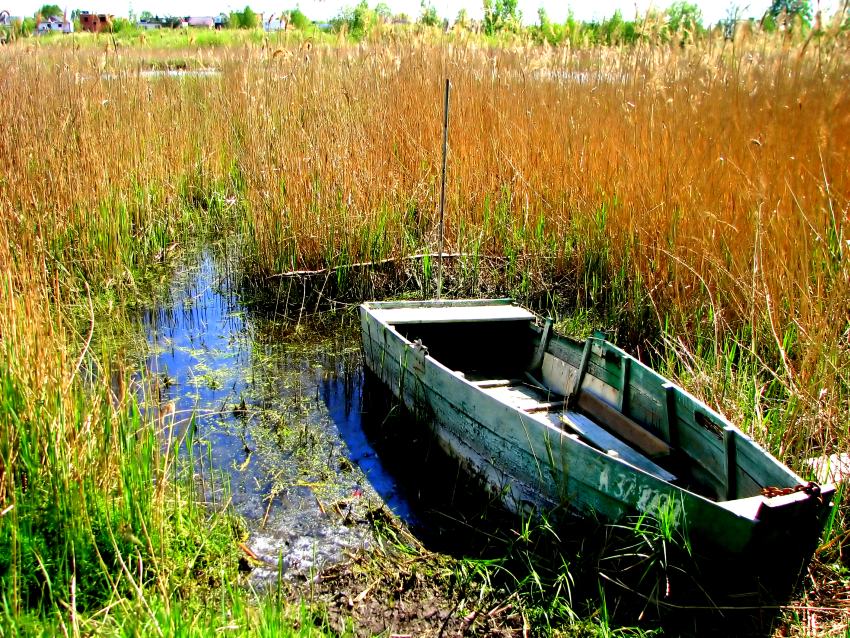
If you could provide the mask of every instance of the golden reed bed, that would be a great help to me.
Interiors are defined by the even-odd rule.
[[[626,49],[502,48],[404,38],[379,44],[274,46],[267,44],[210,50],[155,51],[132,49],[6,47],[0,61],[0,120],[0,260],[8,265],[4,301],[4,334],[16,330],[10,289],[32,304],[31,316],[46,317],[66,296],[82,292],[79,277],[120,290],[131,268],[168,245],[186,226],[234,214],[247,234],[246,274],[261,277],[293,269],[342,265],[436,250],[443,78],[453,80],[448,178],[446,250],[506,261],[538,291],[549,285],[570,304],[636,307],[629,317],[649,317],[679,356],[684,382],[745,423],[780,456],[846,447],[850,345],[848,238],[850,103],[846,41],[838,37],[790,47],[780,40],[708,41],[697,47],[640,46]],[[218,70],[202,77],[162,78],[139,72],[168,64]],[[742,351],[755,367],[741,373]]]

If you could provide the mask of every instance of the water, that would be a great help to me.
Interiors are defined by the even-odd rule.
[[[168,78],[175,78],[194,77],[199,78],[216,77],[221,75],[221,71],[215,68],[183,69],[172,69],[142,69],[138,71],[139,77],[147,79]]]
[[[368,514],[385,506],[406,522],[416,518],[402,489],[385,467],[362,428],[361,411],[363,380],[359,335],[350,315],[346,323],[336,319],[321,326],[278,322],[249,313],[232,291],[226,262],[208,252],[180,267],[159,307],[144,314],[143,322],[152,353],[145,364],[157,382],[147,408],[159,411],[165,439],[183,440],[194,418],[194,451],[229,480],[233,509],[247,521],[250,533],[247,544],[260,558],[263,566],[253,572],[256,579],[275,578],[279,570],[290,577],[308,577],[323,565],[343,559],[345,552],[368,546],[371,536]]]
[[[110,81],[133,77],[136,74],[139,78],[152,80],[156,79],[211,78],[221,76],[221,70],[214,68],[185,69],[177,68],[167,68],[165,69],[147,69],[131,70],[116,73],[110,72],[101,74],[101,79]]]

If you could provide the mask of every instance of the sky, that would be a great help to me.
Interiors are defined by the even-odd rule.
[[[358,0],[70,0],[67,6],[60,0],[0,0],[0,10],[6,9],[14,16],[33,15],[44,3],[57,4],[70,13],[75,8],[111,13],[117,16],[127,16],[132,10],[136,15],[146,10],[158,15],[195,16],[209,16],[244,8],[247,3],[257,12],[276,13],[298,6],[311,20],[325,21],[339,14],[343,7],[356,5]],[[643,14],[648,8],[665,9],[672,0],[571,0],[517,0],[525,23],[536,23],[538,10],[542,5],[552,21],[563,22],[571,9],[576,19],[584,21],[599,20],[612,16],[615,10],[620,10],[625,19],[633,19],[636,9]],[[725,17],[731,5],[740,7],[742,17],[761,17],[770,4],[770,0],[689,0],[700,7],[705,25],[713,24]],[[441,16],[453,20],[461,8],[465,8],[471,18],[480,18],[482,14],[482,0],[429,0]],[[421,12],[421,0],[384,0],[394,13],[405,13],[415,19]],[[820,5],[825,15],[832,14],[840,0],[821,0]],[[380,0],[367,0],[372,7]],[[812,0],[813,7],[819,5],[818,0]]]

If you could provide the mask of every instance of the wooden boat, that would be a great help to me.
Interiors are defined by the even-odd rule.
[[[834,488],[804,481],[714,410],[598,335],[581,342],[554,334],[550,323],[507,300],[465,300],[457,301],[368,302],[360,307],[364,362],[415,415],[429,424],[441,446],[489,489],[502,496],[507,508],[519,512],[535,508],[561,508],[614,521],[633,514],[671,517],[686,530],[694,547],[749,559],[795,575],[811,556],[830,510]]]

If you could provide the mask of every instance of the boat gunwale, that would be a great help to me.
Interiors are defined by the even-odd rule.
[[[784,485],[780,487],[789,487],[804,486],[809,483],[764,448],[760,443],[706,403],[688,391],[679,384],[665,377],[615,344],[603,338],[592,336],[588,338],[596,340],[607,349],[613,351],[621,357],[629,357],[633,363],[641,367],[643,373],[647,374],[662,383],[671,383],[677,392],[682,396],[700,407],[707,417],[713,418],[722,429],[730,428],[746,443],[755,447],[761,458],[766,459],[786,477],[791,485]],[[569,336],[553,333],[553,337],[576,344],[582,343]],[[743,467],[739,466],[742,472],[746,473],[754,483],[760,483],[757,477],[746,471]],[[717,503],[732,502],[740,500],[754,498],[750,496],[724,501],[711,501]],[[834,491],[834,486],[830,484],[820,485],[822,493],[828,487]],[[543,331],[539,326],[532,324],[535,331]]]
[[[361,307],[378,310],[383,309],[392,309],[417,306],[424,308],[447,307],[476,307],[492,305],[504,305],[521,307],[511,298],[495,298],[493,299],[457,299],[423,300],[370,301],[361,303]],[[532,314],[536,314],[531,311],[527,311]]]
[[[754,508],[752,516],[745,514],[728,505],[761,498],[761,505],[773,508],[800,501],[799,493],[772,497],[757,495],[722,501],[713,500],[686,488],[661,479],[642,469],[628,463],[620,458],[611,456],[576,437],[567,436],[566,431],[549,422],[534,418],[526,414],[531,422],[541,428],[558,436],[566,445],[575,444],[591,451],[608,463],[617,463],[629,472],[638,473],[654,482],[708,505],[724,511],[723,513],[758,525],[761,506]],[[380,309],[411,307],[426,304],[430,307],[450,306],[486,306],[495,302],[499,305],[517,305],[510,299],[491,300],[465,300],[366,302],[360,306],[374,322],[388,330],[403,344],[410,347],[417,347],[415,343],[406,338],[395,326],[380,316]],[[663,382],[670,382],[680,392],[726,426],[731,428],[746,442],[756,447],[759,452],[802,486],[807,485],[798,475],[768,452],[761,445],[719,413],[684,389],[636,359],[644,369]],[[426,351],[423,358],[429,361],[441,371],[448,374],[453,380],[483,396],[489,396],[518,414],[525,414],[523,410],[499,399],[433,357]],[[825,484],[820,486],[821,496],[828,498],[835,492],[835,485]],[[626,356],[631,356],[614,344],[599,337],[600,342]],[[532,316],[528,320],[535,330],[541,330],[533,321],[540,316],[529,311]],[[570,336],[557,334],[557,338],[577,343],[581,343]],[[474,416],[460,410],[468,418],[488,428]],[[470,323],[474,321],[463,320],[456,323]]]

